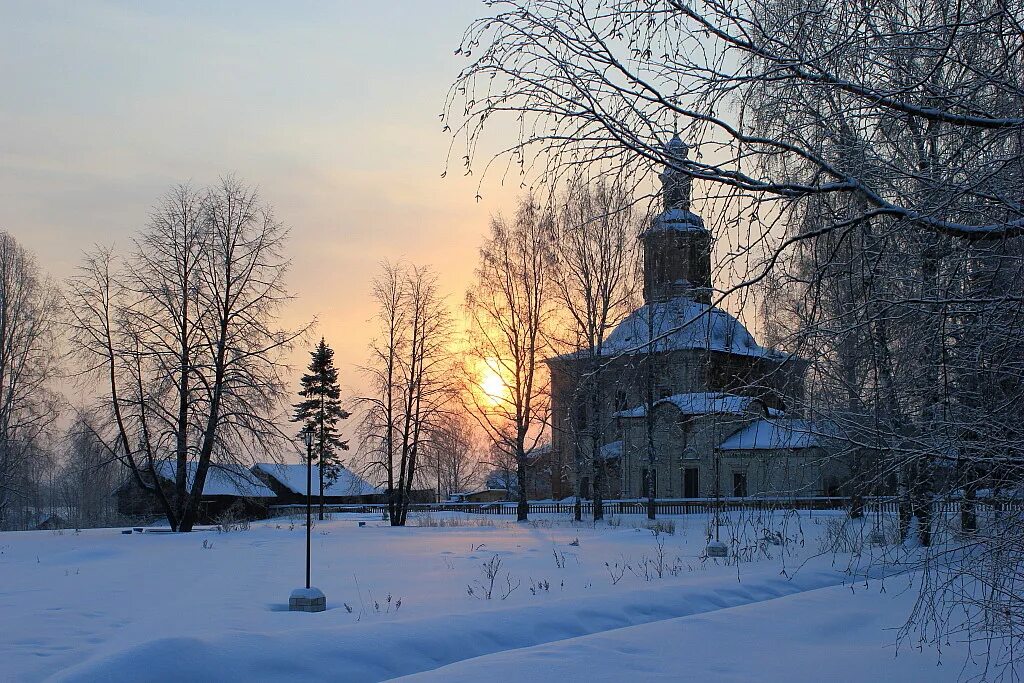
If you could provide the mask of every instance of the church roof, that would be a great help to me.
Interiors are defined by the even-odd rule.
[[[778,419],[764,418],[754,422],[731,436],[718,446],[718,450],[762,450],[801,449],[820,446],[826,434],[823,426],[809,420],[797,419]]]
[[[655,407],[665,404],[673,404],[683,415],[728,414],[741,414],[747,412],[755,399],[749,397],[719,392],[697,392],[672,395],[654,402]],[[615,413],[614,417],[631,418],[638,418],[646,416],[646,405],[641,405],[634,408]]]
[[[648,316],[652,315],[654,351],[659,352],[690,349],[716,351],[738,355],[783,359],[786,355],[777,351],[761,347],[741,323],[726,311],[697,302],[685,296],[644,305],[633,312],[608,335],[601,352],[605,356],[643,354],[647,352],[648,337]]]
[[[689,210],[676,207],[667,209],[654,217],[650,226],[641,236],[654,232],[670,231],[683,232],[707,232],[703,218]]]

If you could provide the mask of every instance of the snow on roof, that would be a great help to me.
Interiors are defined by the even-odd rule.
[[[463,497],[490,492],[496,492],[506,494],[510,491],[506,488],[496,487],[488,487],[480,488],[469,491],[459,492],[452,493],[450,497]]]
[[[208,496],[222,495],[255,498],[271,498],[276,495],[251,472],[241,465],[222,463],[211,463],[207,473],[202,494]],[[175,478],[176,462],[169,460],[156,463],[156,473],[162,478],[173,481]],[[191,491],[195,478],[197,462],[191,461],[186,464],[188,487]]]
[[[553,448],[550,442],[541,444],[535,446],[525,453],[527,458],[535,458],[542,457],[549,454]]]
[[[618,325],[607,338],[602,349],[602,354],[606,356],[625,354],[629,355],[646,353],[649,341],[648,330],[648,314],[653,310],[653,335],[655,352],[691,349],[703,349],[741,355],[783,359],[786,355],[777,351],[761,347],[741,323],[726,311],[697,302],[685,296],[681,296],[666,301],[647,304],[637,309]]]
[[[606,460],[613,460],[621,457],[623,453],[624,442],[621,439],[607,444],[601,447],[600,452],[601,457]]]
[[[692,231],[707,232],[703,219],[698,215],[688,210],[680,208],[669,208],[654,217],[650,227],[644,234],[652,232],[671,231],[687,232]]]
[[[378,494],[382,491],[348,469],[343,467],[338,472],[336,479],[330,482],[325,478],[324,496],[354,496]],[[305,464],[292,464],[258,463],[255,468],[272,477],[293,493],[306,495],[306,488],[307,468]],[[312,465],[312,480],[317,491],[319,487],[319,466]]]
[[[726,439],[717,449],[722,450],[757,450],[800,449],[820,446],[825,435],[822,425],[809,420],[793,419],[763,418],[756,421]]]
[[[737,414],[746,412],[756,399],[727,393],[707,392],[677,394],[661,399],[654,403],[654,407],[667,403],[675,405],[682,414],[687,415],[720,414]],[[614,413],[614,417],[633,418],[645,417],[646,413],[646,405],[641,405],[631,409]]]

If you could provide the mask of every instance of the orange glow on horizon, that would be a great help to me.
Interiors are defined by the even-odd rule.
[[[482,405],[493,408],[507,401],[509,388],[502,376],[500,362],[495,358],[487,358],[480,366],[478,373],[479,378],[478,385]]]

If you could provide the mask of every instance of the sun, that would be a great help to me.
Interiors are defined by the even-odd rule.
[[[481,366],[479,373],[479,389],[487,403],[493,407],[505,401],[508,393],[508,387],[500,373],[500,365],[498,360],[494,358],[488,358]]]

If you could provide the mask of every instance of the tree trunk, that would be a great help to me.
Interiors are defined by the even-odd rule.
[[[324,483],[323,462],[322,449],[321,451],[319,471],[319,520],[322,521],[325,519],[324,514]]]
[[[653,304],[647,304],[647,329],[648,335],[646,371],[646,410],[645,421],[647,444],[648,476],[645,484],[647,501],[647,519],[656,520],[656,509],[654,479],[655,464],[656,462],[654,436],[654,358],[653,345],[654,339]]]
[[[593,471],[593,521],[600,521],[604,519],[603,496],[605,481],[605,471],[603,455],[601,449],[602,436],[600,426],[600,359],[592,371],[594,373],[592,386],[590,406],[591,456]],[[600,344],[596,349],[600,352]]]
[[[522,439],[520,439],[520,445],[517,446],[516,461],[517,466],[518,488],[517,521],[522,522],[528,521],[529,504],[528,503],[526,478],[527,474],[526,458],[522,444]]]
[[[965,486],[963,499],[961,503],[961,531],[965,534],[974,534],[977,530],[977,518],[976,507],[977,485],[976,480],[972,477]]]

